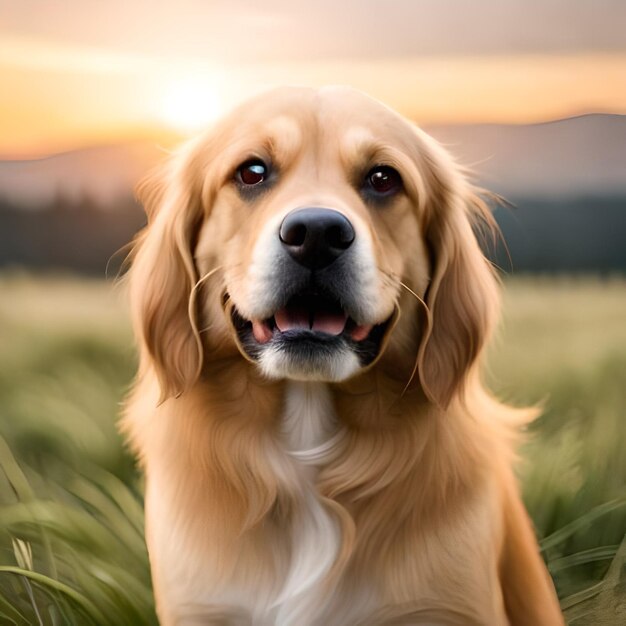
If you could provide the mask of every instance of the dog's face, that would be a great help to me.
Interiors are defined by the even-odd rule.
[[[393,333],[398,355],[403,354],[401,344],[421,362],[419,373],[423,383],[430,367],[435,375],[456,379],[448,383],[447,396],[476,355],[488,326],[487,307],[480,302],[492,285],[470,228],[470,208],[480,206],[445,153],[434,142],[393,111],[355,91],[339,88],[315,90],[289,88],[272,92],[241,106],[186,151],[147,200],[150,223],[136,261],[134,291],[141,306],[136,317],[152,360],[162,366],[161,386],[182,389],[209,354],[228,352],[229,345],[257,365],[266,377],[337,382],[353,376],[377,362]],[[432,310],[420,310],[420,298],[432,300],[423,306],[433,308],[435,294],[454,289],[438,326]],[[427,359],[427,344],[446,331],[443,349],[454,354],[436,354]],[[453,374],[441,371],[443,361],[452,359]],[[154,274],[162,266],[161,285]]]
[[[215,181],[210,213],[200,230],[195,256],[203,272],[218,266],[223,268],[224,290],[233,305],[228,310],[238,346],[270,377],[340,381],[373,362],[380,352],[386,332],[390,330],[399,295],[399,279],[410,267],[412,288],[423,292],[430,272],[425,246],[419,228],[415,184],[416,170],[408,153],[407,135],[410,131],[399,118],[379,105],[348,91],[319,93],[290,91],[278,92],[235,115],[237,122],[228,129],[227,147],[220,157],[220,177]]]

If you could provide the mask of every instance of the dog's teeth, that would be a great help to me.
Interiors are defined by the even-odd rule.
[[[368,336],[372,329],[374,325],[369,324],[365,325],[358,325],[352,330],[351,334],[351,338],[356,341],[362,341]]]
[[[254,337],[258,343],[263,344],[269,342],[272,337],[272,332],[268,326],[262,321],[257,320],[253,320],[252,325],[253,333]]]

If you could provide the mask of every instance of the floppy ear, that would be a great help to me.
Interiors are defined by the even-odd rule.
[[[162,401],[173,395],[179,395],[197,380],[202,364],[202,350],[195,337],[188,313],[191,291],[197,280],[197,274],[193,259],[193,248],[202,217],[201,183],[192,153],[172,158],[163,170],[152,175],[138,186],[137,193],[146,210],[149,223],[138,239],[130,274],[130,296],[135,332],[141,347],[141,371],[153,367],[160,384]]]
[[[462,393],[464,382],[486,341],[497,318],[499,307],[498,282],[492,266],[482,253],[475,235],[475,229],[485,225],[494,230],[495,223],[488,207],[468,183],[448,155],[437,145],[427,163],[430,204],[427,208],[426,225],[426,238],[430,250],[433,268],[431,281],[425,299],[430,312],[430,327],[424,332],[418,358],[418,370],[422,388],[431,400],[445,409],[456,393]]]

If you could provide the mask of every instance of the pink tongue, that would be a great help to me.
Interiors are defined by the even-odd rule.
[[[336,314],[324,312],[316,312],[313,317],[312,328],[309,323],[309,312],[304,308],[297,308],[291,307],[281,309],[275,313],[275,319],[278,329],[282,332],[294,329],[309,329],[333,335],[339,335],[344,329],[347,319],[346,314]]]
[[[321,313],[316,313],[313,319],[313,330],[323,332],[332,335],[340,335],[344,329],[348,317],[344,314],[335,314],[320,312]]]
[[[281,332],[294,329],[309,329],[309,316],[308,311],[304,308],[292,307],[288,309],[284,307],[275,313],[275,321],[278,328]]]

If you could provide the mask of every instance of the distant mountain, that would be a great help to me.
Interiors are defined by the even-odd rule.
[[[92,147],[56,154],[45,158],[30,160],[0,160],[0,197],[13,203],[34,207],[51,203],[59,196],[71,203],[80,202],[85,195],[103,205],[110,205],[122,198],[127,199],[137,182],[157,163],[166,157],[167,152],[155,143],[148,141],[137,141],[128,143]]]
[[[522,197],[542,197],[554,199],[581,196],[609,196],[626,195],[626,116],[594,114],[534,125],[498,125],[492,124],[441,126],[432,126],[424,128],[445,145],[463,165],[470,167],[481,184],[511,199]],[[0,161],[0,196],[13,203],[35,205],[49,202],[60,195],[75,203],[85,195],[106,206],[121,196],[128,196],[139,179],[157,163],[165,158],[167,151],[151,141],[137,141],[132,143],[87,148],[35,160]]]
[[[449,148],[462,164],[472,167],[482,185],[505,196],[518,208],[501,207],[494,212],[507,244],[508,251],[501,246],[490,253],[497,264],[509,272],[626,272],[626,116],[590,115],[555,122],[524,126],[488,125],[431,127],[426,129]],[[131,198],[131,190],[147,171],[167,155],[155,142],[139,141],[131,143],[90,148],[30,161],[0,161],[0,267],[25,267],[40,270],[70,270],[103,276],[108,263],[109,275],[114,275],[124,255],[124,247],[145,222],[143,211]],[[45,210],[23,210],[28,206]]]
[[[533,125],[504,125],[490,124],[429,127],[425,129],[447,147],[460,163],[469,167],[484,186],[507,197],[526,197],[563,198],[582,196],[613,196],[626,194],[626,115],[593,114]]]

